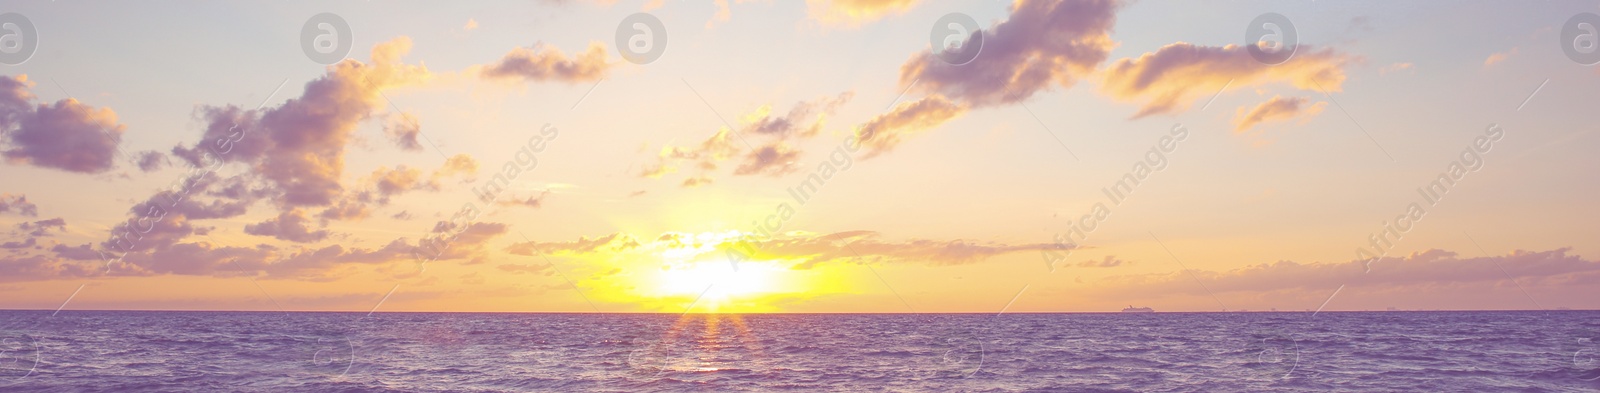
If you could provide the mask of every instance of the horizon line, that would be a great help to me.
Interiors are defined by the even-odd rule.
[[[662,315],[715,314],[759,315],[849,315],[856,314],[957,315],[962,314],[985,315],[995,315],[991,312],[670,312],[608,311],[384,311],[370,312],[354,310],[207,310],[156,309],[94,309],[90,310],[59,310],[63,312],[195,312],[218,313],[341,313],[364,314],[446,314],[450,313],[467,314],[600,314],[615,315],[619,314]],[[1316,310],[1225,310],[1223,311],[1166,311],[1144,312],[1100,311],[1054,311],[1032,312],[1008,312],[1004,314],[1203,314],[1256,313],[1302,313],[1315,314]],[[1600,311],[1600,309],[1586,309],[1557,308],[1553,309],[1470,309],[1358,310],[1324,310],[1320,313],[1394,313],[1417,312],[1524,312],[1547,311]],[[0,312],[57,312],[52,309],[0,309]]]

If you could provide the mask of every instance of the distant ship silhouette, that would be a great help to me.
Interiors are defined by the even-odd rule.
[[[1151,313],[1155,312],[1154,309],[1147,307],[1140,307],[1136,308],[1130,305],[1129,307],[1122,310],[1122,312],[1127,313]]]

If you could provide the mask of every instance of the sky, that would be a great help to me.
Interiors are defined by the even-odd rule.
[[[1297,311],[1598,308],[1600,288],[1597,130],[1600,71],[1564,27],[1600,10],[1594,1],[1522,3],[1001,1],[949,3],[916,0],[416,2],[187,2],[152,4],[19,1],[0,7],[34,26],[18,30],[29,54],[0,68],[0,309],[583,312],[1114,312],[1131,305],[1166,311]],[[1251,36],[1251,28],[1274,14],[1287,22],[1294,42]],[[973,20],[971,34],[949,34],[950,15]],[[934,45],[942,37],[974,45],[976,55]]]

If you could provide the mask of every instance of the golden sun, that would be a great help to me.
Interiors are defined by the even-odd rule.
[[[639,287],[645,295],[658,298],[689,299],[693,304],[685,304],[689,312],[755,312],[776,309],[766,302],[777,295],[804,291],[804,287],[795,273],[778,261],[749,260],[741,261],[735,268],[720,247],[741,237],[737,232],[705,233],[693,235],[682,246],[662,251],[659,255],[663,263],[658,271],[646,277]]]

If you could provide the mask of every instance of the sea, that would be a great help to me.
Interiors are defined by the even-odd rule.
[[[63,311],[0,311],[0,391],[37,392],[984,392],[1244,392],[1283,391],[1600,392],[1600,311],[1508,311],[964,314],[618,314]]]

